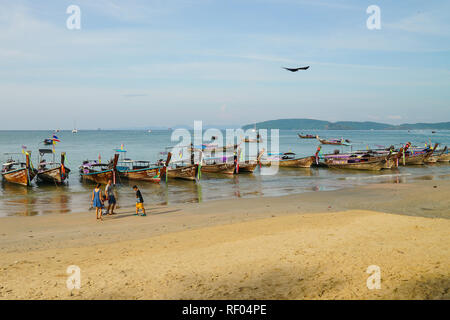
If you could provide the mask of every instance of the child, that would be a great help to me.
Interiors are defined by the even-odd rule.
[[[143,213],[142,216],[146,216],[146,214],[144,206],[144,201],[141,193],[137,186],[133,186],[133,190],[136,192],[136,215],[139,215],[139,209],[141,209]]]
[[[106,199],[107,201],[107,197],[103,195],[102,198],[102,205],[101,209],[102,211],[102,215],[104,215],[108,214],[108,209],[106,209],[105,204]]]

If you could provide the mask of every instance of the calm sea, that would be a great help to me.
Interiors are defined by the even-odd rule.
[[[252,174],[241,174],[230,177],[210,176],[203,174],[200,182],[179,181],[171,180],[167,183],[139,183],[147,205],[195,202],[246,197],[275,196],[336,189],[373,183],[401,183],[421,179],[446,179],[450,177],[450,164],[439,164],[411,167],[382,171],[378,173],[331,170],[324,168],[298,169],[280,169],[276,175],[267,176],[259,174],[258,169]],[[19,215],[66,214],[64,213],[86,211],[90,205],[90,198],[93,185],[80,182],[78,168],[83,160],[101,158],[106,162],[122,144],[127,151],[126,157],[137,160],[155,160],[166,157],[159,153],[172,145],[170,131],[108,131],[80,131],[76,134],[66,131],[57,132],[57,136],[62,141],[55,146],[57,154],[63,151],[67,153],[67,166],[72,170],[68,186],[37,185],[35,180],[31,189],[2,182],[0,189],[0,216]],[[432,134],[431,130],[403,131],[332,131],[311,130],[305,133],[317,134],[325,138],[344,138],[353,141],[352,148],[354,150],[401,144],[410,141],[417,145],[439,142],[443,145],[450,145],[450,131],[442,131]],[[8,156],[3,154],[21,152],[22,144],[32,151],[32,162],[37,165],[38,148],[45,148],[41,141],[52,136],[52,131],[0,131],[1,162],[6,161]],[[319,143],[313,139],[299,139],[297,135],[298,131],[280,131],[280,152],[293,151],[299,156],[313,155]],[[125,206],[134,204],[134,195],[130,184],[118,185],[119,205]],[[336,149],[347,152],[351,147],[323,146],[324,153],[332,152]]]

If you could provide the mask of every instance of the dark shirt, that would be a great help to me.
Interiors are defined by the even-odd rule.
[[[137,203],[143,203],[144,201],[141,193],[140,190],[137,190],[136,193]]]

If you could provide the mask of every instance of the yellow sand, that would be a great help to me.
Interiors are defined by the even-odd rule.
[[[4,299],[268,299],[450,299],[450,225],[448,199],[450,184],[444,181],[427,181],[409,185],[375,185],[348,191],[321,192],[286,197],[231,200],[179,206],[149,208],[153,214],[146,217],[131,216],[132,209],[124,208],[119,215],[96,223],[94,213],[3,218],[0,227],[0,297]],[[81,267],[81,289],[70,291],[66,288],[66,269],[70,264]],[[366,282],[369,275],[365,272],[371,264],[381,268],[381,289],[368,290]],[[415,203],[424,203],[423,217],[364,210],[364,207],[374,209],[378,202],[381,211],[403,213],[411,205],[411,213],[420,214]],[[397,200],[389,200],[393,193]],[[350,203],[346,197],[355,198]]]

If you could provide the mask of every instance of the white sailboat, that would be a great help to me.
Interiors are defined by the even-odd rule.
[[[76,127],[76,122],[74,122],[74,129],[72,131],[73,135],[74,134],[78,133],[78,131]]]

